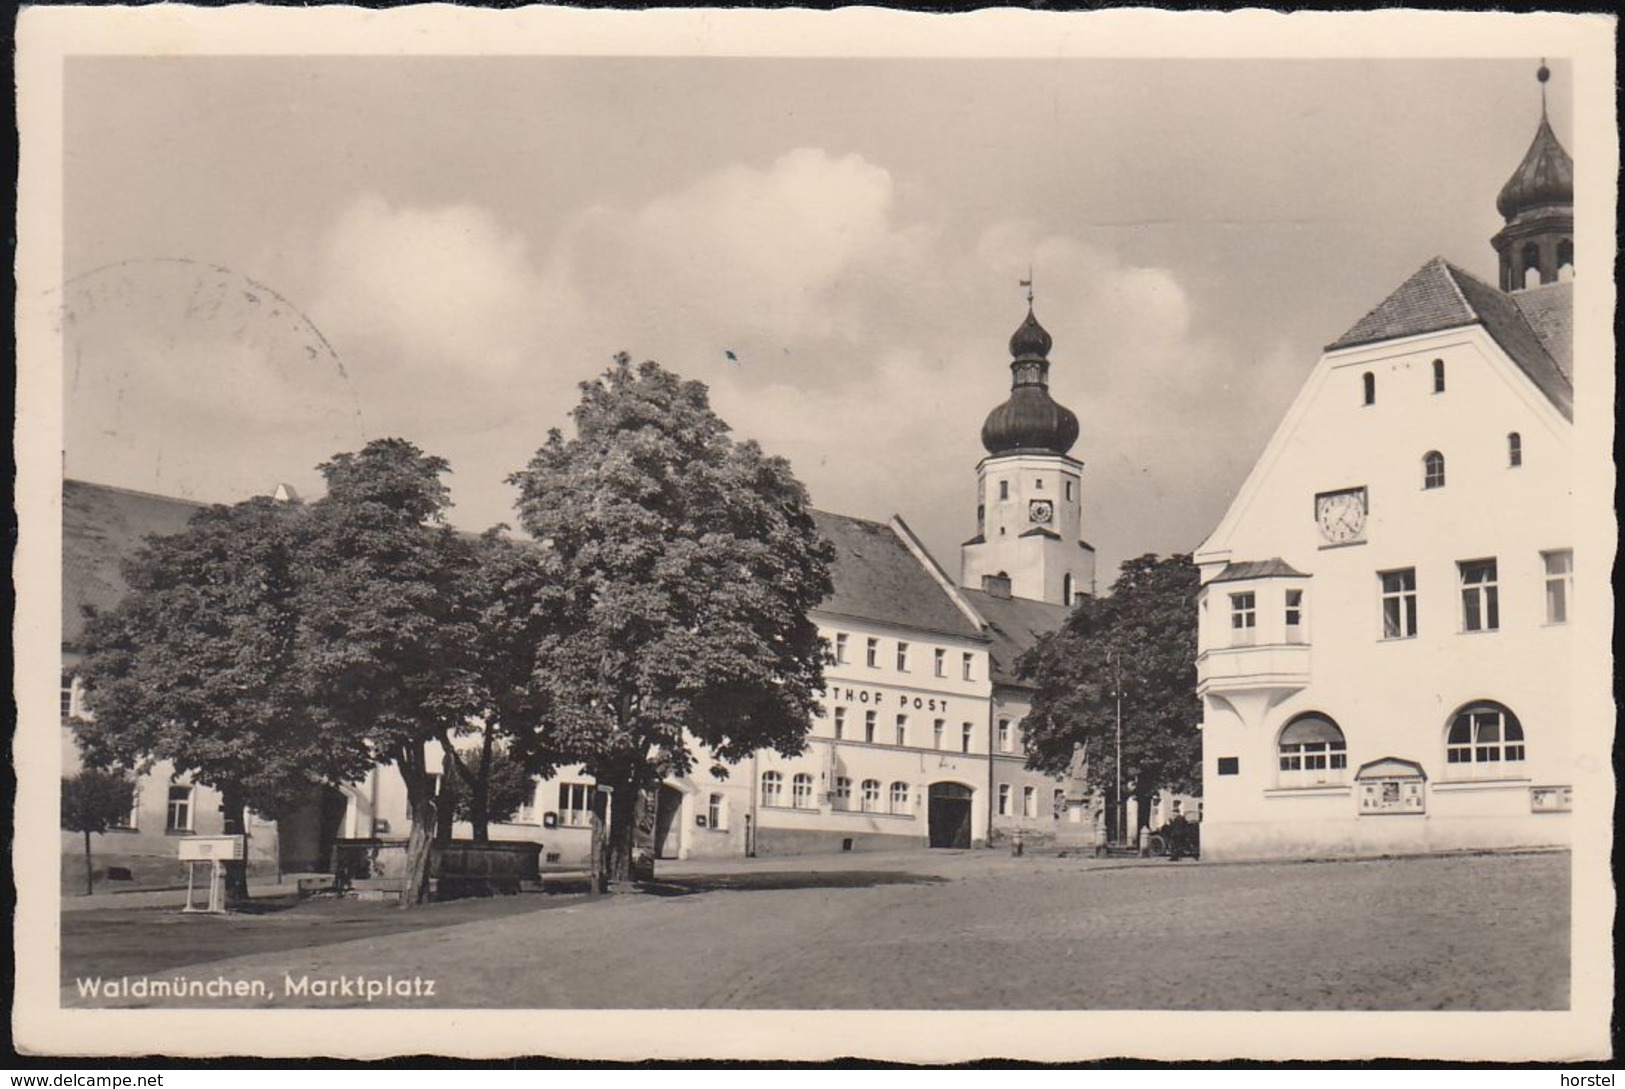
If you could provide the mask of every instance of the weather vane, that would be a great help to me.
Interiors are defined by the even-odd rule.
[[[1546,85],[1550,77],[1550,73],[1544,56],[1537,71],[1537,78],[1541,88],[1542,116],[1545,117],[1547,112],[1547,106]]]

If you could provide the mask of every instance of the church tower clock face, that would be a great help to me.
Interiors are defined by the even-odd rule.
[[[1053,519],[1053,503],[1046,499],[1036,499],[1029,502],[1029,518],[1032,523],[1043,525],[1048,525]]]

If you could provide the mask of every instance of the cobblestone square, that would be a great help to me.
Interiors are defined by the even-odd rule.
[[[338,915],[311,902],[260,916],[181,917],[165,907],[117,908],[64,914],[63,1005],[410,1006],[509,1008],[1155,1010],[1555,1010],[1568,1008],[1570,971],[1569,855],[1557,852],[1308,863],[1113,862],[980,851],[762,859],[706,864],[662,863],[657,887],[641,894],[594,899],[567,893],[425,907],[415,912],[352,904]],[[131,977],[264,980],[266,994],[241,1000],[88,999],[76,981],[113,970]],[[339,988],[289,988],[285,981],[355,978],[434,980],[433,993],[364,999]]]

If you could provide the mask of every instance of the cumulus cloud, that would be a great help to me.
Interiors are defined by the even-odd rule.
[[[322,315],[380,364],[419,372],[394,416],[447,454],[465,453],[482,478],[458,474],[459,507],[476,523],[510,517],[511,495],[496,480],[520,464],[575,401],[574,384],[597,373],[616,349],[651,358],[712,386],[715,405],[738,432],[789,458],[822,506],[877,517],[902,512],[952,569],[958,543],[974,529],[974,473],[981,420],[1009,391],[1007,339],[1024,315],[1017,283],[1032,266],[1040,318],[1055,337],[1053,388],[1084,422],[1077,454],[1087,462],[1085,500],[1094,513],[1087,531],[1106,567],[1139,550],[1193,548],[1220,513],[1176,501],[1200,474],[1219,508],[1291,393],[1254,394],[1278,387],[1289,360],[1248,361],[1203,328],[1200,298],[1170,269],[1135,264],[1108,248],[1015,219],[977,225],[937,222],[908,214],[889,170],[857,155],[799,147],[767,163],[726,165],[636,206],[580,208],[543,250],[489,210],[463,204],[418,209],[364,197],[334,222],[322,246]],[[1192,460],[1197,444],[1218,452]]]
[[[321,247],[322,284],[319,309],[337,328],[387,337],[408,362],[451,368],[475,375],[498,376],[509,374],[529,355],[552,314],[568,306],[567,289],[549,280],[533,262],[527,241],[488,210],[464,203],[430,208],[396,206],[373,194],[356,200],[329,229]]]

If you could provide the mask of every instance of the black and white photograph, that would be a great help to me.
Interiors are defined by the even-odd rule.
[[[514,10],[164,7],[31,10],[19,22],[19,268],[15,1039],[30,1054],[966,1061],[997,1059],[1605,1059],[1612,1002],[1613,238],[1618,151],[1612,18],[1554,14]]]

